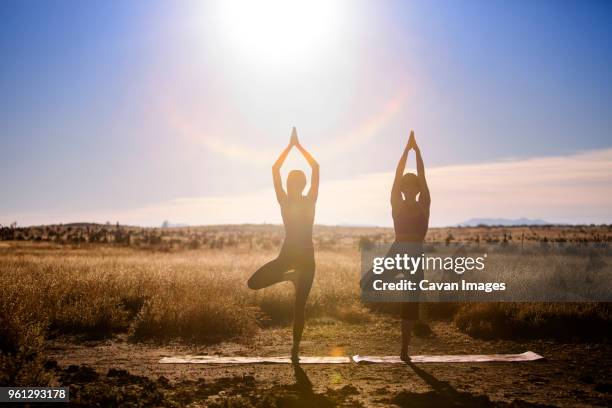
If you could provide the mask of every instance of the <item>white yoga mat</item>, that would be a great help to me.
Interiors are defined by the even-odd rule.
[[[411,362],[418,363],[469,363],[492,362],[512,362],[533,361],[543,359],[543,356],[533,352],[529,351],[519,354],[499,354],[477,355],[419,355],[411,356]],[[403,363],[399,356],[365,356],[355,355],[352,360],[358,363]]]
[[[534,352],[529,351],[519,354],[500,354],[478,355],[421,355],[411,356],[411,362],[418,363],[469,363],[492,362],[511,362],[534,361],[542,359],[544,357]],[[216,356],[184,355],[186,356],[168,357],[164,357],[158,361],[163,364],[292,364],[291,360],[288,356],[270,357],[224,356]],[[351,358],[347,356],[330,357],[326,356],[304,356],[300,357],[300,364],[344,364],[353,362],[360,363],[384,363],[391,364],[404,362],[397,356],[364,356],[356,355]]]
[[[178,357],[165,357],[158,361],[163,364],[258,364],[263,364],[267,363],[276,364],[292,364],[291,360],[289,356],[275,357],[256,357],[234,356],[209,356],[187,355]],[[350,356],[328,357],[324,356],[320,357],[314,356],[300,356],[299,364],[336,364],[351,363]]]

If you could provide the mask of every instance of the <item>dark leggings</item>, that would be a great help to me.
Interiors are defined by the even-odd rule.
[[[251,277],[248,281],[248,287],[252,289],[260,289],[285,281],[293,281],[295,288],[294,325],[294,341],[300,341],[305,319],[305,309],[306,303],[313,281],[315,268],[314,251],[312,248],[306,248],[295,250],[283,248],[277,258],[267,263],[258,269]],[[291,273],[286,273],[290,271],[295,271]]]

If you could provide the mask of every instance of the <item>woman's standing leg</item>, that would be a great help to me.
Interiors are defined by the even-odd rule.
[[[402,343],[400,358],[404,361],[409,361],[410,359],[408,352],[408,348],[410,344],[411,340],[411,333],[413,329],[415,324],[415,320],[402,319],[401,323]]]
[[[315,268],[314,257],[302,263],[297,271],[297,277],[294,282],[295,286],[295,300],[294,311],[293,334],[293,343],[291,357],[294,362],[299,361],[299,346],[301,341],[305,323],[305,310],[308,296],[312,286]]]
[[[422,267],[412,273],[408,279],[417,284],[417,290],[411,293],[411,302],[403,302],[401,305],[401,322],[402,344],[400,356],[403,361],[410,361],[408,350],[410,343],[411,343],[412,333],[416,323],[420,318],[420,297],[419,282],[424,279],[424,272]],[[418,257],[422,252],[422,247],[419,246],[414,248],[410,248],[408,255],[412,257]]]

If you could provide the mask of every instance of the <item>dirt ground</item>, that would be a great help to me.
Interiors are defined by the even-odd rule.
[[[519,353],[530,350],[545,356],[545,361],[508,363],[446,364],[435,363],[411,365],[397,364],[370,364],[306,365],[294,367],[288,364],[229,365],[177,364],[158,364],[161,357],[185,354],[209,354],[255,356],[276,356],[288,354],[291,340],[291,328],[261,329],[258,335],[241,343],[225,343],[207,346],[165,345],[130,343],[124,335],[106,341],[84,342],[68,338],[49,341],[47,354],[63,368],[72,365],[89,366],[102,376],[126,370],[130,375],[143,376],[162,384],[176,395],[182,395],[184,406],[253,406],[264,401],[280,406],[384,406],[395,405],[407,407],[463,406],[612,406],[612,354],[607,343],[561,343],[549,341],[485,341],[472,338],[457,331],[451,323],[435,322],[430,325],[434,333],[430,337],[414,338],[411,354],[464,354]],[[307,323],[302,348],[302,355],[389,355],[398,353],[399,339],[399,323],[391,318],[377,318],[370,324],[352,325],[322,320]]]

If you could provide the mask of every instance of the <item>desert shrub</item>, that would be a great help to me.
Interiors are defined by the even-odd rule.
[[[147,300],[147,296],[141,294],[137,295],[133,294],[128,294],[121,297],[120,302],[121,307],[127,312],[128,316],[128,320],[132,320],[140,311],[144,305],[146,300]]]
[[[55,311],[51,325],[52,330],[66,334],[71,333],[79,334],[92,339],[105,338],[119,331],[127,329],[129,312],[122,305],[120,299],[113,297],[98,296],[93,298],[86,298],[79,295],[76,299],[72,299],[68,302],[64,302],[66,299],[60,299],[59,306]]]
[[[246,302],[234,297],[220,286],[216,288],[206,282],[201,282],[196,285],[182,285],[172,288],[182,293],[178,297],[169,291],[162,291],[146,301],[142,309],[133,321],[130,331],[131,339],[136,340],[146,340],[165,341],[173,339],[179,339],[199,343],[206,343],[235,338],[244,338],[252,335],[256,329],[254,312]]]
[[[99,258],[91,262],[76,256],[68,257],[55,256],[47,258],[29,257],[13,266],[10,273],[19,277],[20,287],[15,290],[22,291],[26,287],[33,288],[31,293],[21,296],[20,302],[36,301],[40,306],[36,314],[38,320],[45,319],[49,325],[49,334],[77,334],[90,338],[100,338],[107,337],[118,331],[127,330],[129,313],[122,304],[122,292],[128,296],[136,285],[134,281],[112,270],[117,267],[110,261],[99,262]]]
[[[369,237],[367,236],[361,236],[358,242],[358,246],[360,251],[367,251],[372,250],[375,245],[374,241]]]
[[[44,366],[43,350],[46,325],[44,315],[36,303],[28,302],[18,302],[18,293],[7,290],[10,286],[3,286],[0,298],[0,386],[47,386],[51,378]]]
[[[612,331],[612,309],[610,303],[475,303],[463,305],[459,310],[454,320],[459,329],[473,336],[487,339],[500,338],[545,338],[567,340],[573,339],[586,340],[605,338]]]

